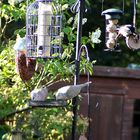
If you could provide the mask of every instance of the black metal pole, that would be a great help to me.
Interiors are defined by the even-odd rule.
[[[78,12],[78,19],[77,32],[76,47],[75,62],[75,72],[74,81],[74,85],[77,85],[79,80],[79,72],[80,62],[78,58],[79,56],[79,51],[81,44],[82,29],[82,25],[83,13],[85,0],[78,0],[79,3],[78,4],[79,9]],[[78,99],[76,96],[75,99],[74,97],[72,101],[73,109],[73,113],[72,128],[72,133],[71,140],[76,140],[76,133],[77,117],[77,113]]]

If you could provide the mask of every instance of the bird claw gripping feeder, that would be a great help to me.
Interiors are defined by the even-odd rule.
[[[118,34],[117,33],[118,27],[118,23],[120,18],[123,13],[122,11],[118,9],[115,9],[111,8],[113,9],[108,9],[102,12],[102,15],[105,16],[106,24],[106,47],[110,50],[114,50],[117,46],[118,45],[116,39]]]
[[[30,4],[27,9],[26,20],[26,49],[27,57],[34,58],[51,58],[55,57],[60,56],[61,52],[61,29],[62,21],[61,9],[61,5],[55,1],[51,0],[37,0],[34,2]]]

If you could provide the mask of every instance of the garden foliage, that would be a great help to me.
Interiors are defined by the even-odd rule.
[[[75,71],[74,55],[75,49],[77,22],[77,16],[73,15],[69,10],[70,5],[75,1],[68,1],[64,0],[62,1],[63,7],[63,18],[64,22],[63,27],[63,43],[62,45],[63,49],[62,58],[52,59],[45,61],[41,59],[37,59],[37,69],[32,79],[28,82],[23,82],[18,75],[15,70],[16,69],[15,62],[15,51],[13,47],[16,41],[17,34],[24,38],[25,34],[25,23],[26,5],[27,5],[24,1],[12,0],[7,1],[2,1],[2,16],[1,18],[2,24],[0,28],[1,33],[0,39],[1,43],[0,50],[0,120],[1,124],[0,131],[4,133],[4,135],[1,134],[1,139],[5,140],[9,140],[11,136],[12,129],[19,131],[21,131],[23,135],[23,139],[28,140],[32,139],[36,137],[40,137],[40,139],[53,140],[63,140],[71,131],[72,112],[71,111],[71,101],[69,101],[69,105],[65,108],[53,108],[49,109],[45,108],[41,109],[36,109],[28,110],[24,112],[20,113],[13,113],[17,110],[27,107],[28,102],[30,98],[30,91],[45,84],[50,84],[57,80],[65,81],[69,81],[73,80],[73,75]],[[98,28],[95,32],[90,31],[89,36],[82,36],[82,44],[86,44],[90,46],[94,47],[94,43],[98,43],[100,42],[99,38],[101,33]],[[89,71],[92,75],[92,68],[94,61],[90,62],[87,61],[83,52],[81,59],[80,72],[85,72]],[[85,132],[88,125],[88,120],[82,116],[79,115],[78,120],[78,130],[79,134]],[[50,98],[53,98],[54,93],[50,92]],[[87,19],[85,17],[83,20],[83,24],[85,24]],[[8,123],[12,119],[12,124]]]

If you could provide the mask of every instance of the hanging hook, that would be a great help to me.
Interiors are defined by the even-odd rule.
[[[80,6],[80,1],[78,0],[70,7],[72,8],[70,8],[72,13],[78,13]]]
[[[86,45],[82,45],[79,50],[78,59],[79,63],[80,62],[80,58],[82,51],[85,51],[85,56],[88,62],[90,62],[90,60],[88,50]],[[90,103],[90,93],[89,84],[87,87],[87,93],[88,107],[88,123],[90,124],[90,108],[91,110]],[[90,74],[88,70],[87,72],[87,82],[91,81],[90,80]],[[87,127],[89,127],[90,130],[90,125]],[[89,138],[89,134],[88,135],[88,140]],[[91,132],[87,132],[89,133]]]

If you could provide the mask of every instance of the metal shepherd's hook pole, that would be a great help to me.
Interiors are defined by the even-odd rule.
[[[71,10],[74,10],[72,11],[78,12],[78,17],[77,32],[76,47],[75,62],[75,72],[74,81],[74,85],[77,85],[79,80],[79,72],[80,62],[78,56],[79,58],[79,50],[81,45],[82,29],[82,24],[83,14],[85,2],[85,0],[77,0],[75,4],[72,8],[75,8]],[[78,101],[78,97],[74,97],[76,98],[73,98],[72,102],[73,106],[73,114],[72,129],[72,133],[71,140],[76,140],[76,133],[77,117],[77,111]]]

